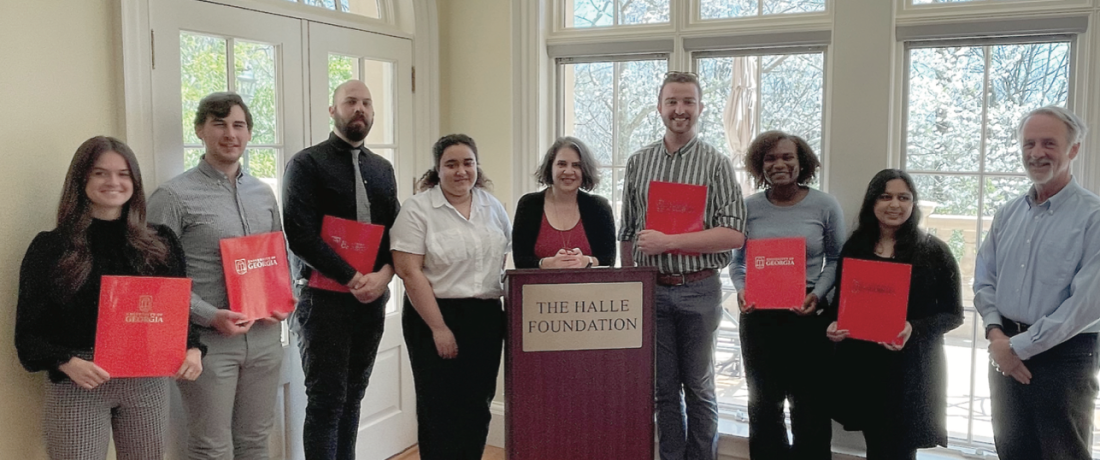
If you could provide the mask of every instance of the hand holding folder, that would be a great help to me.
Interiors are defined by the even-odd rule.
[[[94,355],[94,363],[110,374],[111,378],[126,377],[154,377],[175,375],[185,359],[190,308],[191,279],[185,278],[169,278],[122,276],[102,276]]]
[[[220,245],[227,292],[231,311],[245,315],[243,322],[270,317],[284,317],[294,309],[296,303],[291,290],[288,260],[283,232],[272,232],[241,237],[222,239]]]
[[[326,243],[342,258],[360,273],[368,274],[373,272],[376,259],[385,230],[384,226],[348,220],[325,215],[322,222],[321,236]],[[314,269],[310,278],[308,285],[313,288],[346,293],[351,291],[347,287]]]
[[[708,188],[703,185],[698,185],[657,181],[651,181],[649,185],[645,221],[647,230],[654,230],[669,235],[698,232],[704,230],[704,221]],[[671,250],[672,254],[696,255],[697,254]]]
[[[806,297],[806,260],[805,238],[773,238],[771,239],[753,239],[746,242],[745,249],[746,278],[745,283],[745,301],[757,309],[783,309],[802,310]]]
[[[907,264],[846,258],[842,261],[843,265],[838,312],[838,320],[834,328],[830,326],[835,332],[848,330],[848,337],[863,340],[886,344],[902,343],[899,337],[906,328],[907,305],[910,285],[911,265]]]

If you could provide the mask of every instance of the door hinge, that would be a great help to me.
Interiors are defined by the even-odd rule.
[[[415,66],[412,67],[411,78],[411,82],[412,92],[415,93],[416,89],[416,75]]]

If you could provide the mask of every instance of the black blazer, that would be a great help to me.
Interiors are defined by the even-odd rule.
[[[614,217],[609,202],[604,198],[579,190],[577,197],[578,206],[586,237],[593,252],[592,256],[597,257],[601,266],[614,266],[616,262],[616,249]],[[541,225],[545,200],[545,190],[526,194],[518,201],[512,233],[513,256],[515,268],[538,268],[539,258],[535,256],[534,249]]]

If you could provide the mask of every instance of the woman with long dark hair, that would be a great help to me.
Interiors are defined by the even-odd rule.
[[[504,317],[500,298],[503,294],[501,272],[510,241],[510,221],[500,202],[484,189],[488,181],[478,165],[477,146],[468,135],[454,134],[440,138],[433,147],[434,166],[421,178],[420,191],[404,203],[390,232],[395,271],[406,287],[402,322],[416,389],[419,451],[422,459],[481,459],[491,418],[489,407],[495,393],[504,335]]]
[[[867,446],[867,460],[915,459],[916,449],[947,445],[946,420],[946,360],[943,348],[944,334],[963,323],[959,266],[944,241],[918,229],[921,213],[916,206],[918,195],[912,178],[902,170],[887,169],[878,173],[869,183],[859,215],[858,225],[842,249],[837,271],[838,283],[843,278],[844,259],[858,259],[908,264],[912,266],[905,327],[894,342],[880,343],[849,339],[847,330],[838,330],[835,319],[827,328],[826,335],[837,344],[834,363],[836,392],[834,418],[850,431],[863,431]],[[844,293],[838,289],[837,303],[843,302]]]
[[[583,268],[595,266],[614,266],[616,257],[614,216],[608,201],[602,197],[590,193],[600,182],[598,166],[589,149],[580,139],[568,136],[557,139],[546,153],[536,173],[537,182],[548,187],[542,190],[524,195],[517,204],[513,232],[513,259],[516,268]]]
[[[48,371],[44,424],[48,453],[52,459],[105,459],[112,432],[119,459],[147,459],[163,457],[167,422],[168,383],[166,378],[114,378],[92,361],[96,334],[100,280],[102,275],[185,277],[185,265],[179,240],[166,228],[146,224],[145,196],[137,160],[130,148],[117,139],[100,136],[89,139],[77,149],[66,177],[54,230],[39,233],[29,247],[21,265],[15,339],[19,359],[28,372]],[[202,347],[195,332],[189,331],[186,358],[174,378],[193,380],[202,372]]]
[[[819,314],[827,309],[826,295],[834,286],[836,262],[845,236],[841,206],[832,196],[810,187],[821,164],[808,143],[800,137],[779,131],[767,131],[758,136],[750,143],[744,166],[762,191],[745,199],[747,215],[746,226],[747,248],[756,240],[767,238],[800,238],[805,240],[806,258],[806,296],[800,307],[789,310],[756,310],[754,304],[745,301],[746,256],[744,249],[736,251],[731,266],[731,278],[737,290],[740,309],[739,329],[749,391],[749,444],[751,457],[804,460],[831,458],[831,422],[826,401],[828,394],[822,384],[832,347],[822,331],[827,323]],[[793,442],[789,441],[784,420],[784,404],[789,401]]]

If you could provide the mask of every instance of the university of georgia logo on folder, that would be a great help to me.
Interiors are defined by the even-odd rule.
[[[190,307],[191,279],[185,278],[133,277],[129,276],[102,276],[94,355],[94,362],[114,377],[153,377],[175,375],[185,358]]]
[[[699,185],[656,181],[651,181],[649,185],[645,220],[647,229],[655,230],[665,234],[679,234],[697,232],[704,230],[704,219],[706,207],[707,187],[703,185]],[[689,253],[673,250],[673,254],[695,255],[695,253]]]
[[[881,343],[895,343],[905,326],[910,283],[911,265],[907,264],[845,258],[842,262],[843,266],[839,297],[837,330],[847,329],[851,338]]]
[[[250,320],[270,317],[274,312],[287,313],[293,311],[295,303],[291,289],[287,255],[284,234],[280,231],[223,239],[219,241],[230,310],[244,314]]]
[[[384,226],[354,221],[325,215],[322,222],[321,235],[325,242],[344,260],[359,272],[366,274],[373,272],[376,259],[385,230]],[[346,286],[321,274],[319,270],[313,269],[308,285],[313,288],[339,292],[351,292]]]
[[[806,261],[805,238],[774,238],[770,239],[750,239],[745,245],[746,274],[745,287],[745,299],[748,304],[755,304],[756,309],[780,309],[801,308],[806,298]]]

